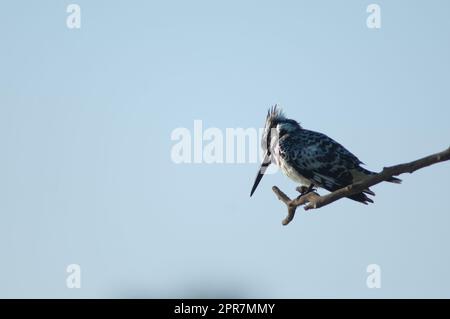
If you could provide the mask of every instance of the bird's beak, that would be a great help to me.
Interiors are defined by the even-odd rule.
[[[262,178],[267,168],[270,164],[271,163],[270,159],[270,155],[266,152],[262,163],[260,169],[259,169],[253,186],[251,190],[250,197],[252,196]]]

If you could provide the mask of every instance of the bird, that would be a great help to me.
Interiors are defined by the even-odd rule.
[[[363,163],[358,158],[339,143],[324,134],[303,128],[297,121],[287,118],[281,108],[276,105],[268,109],[261,141],[261,146],[264,153],[263,161],[255,179],[250,195],[251,198],[270,164],[276,164],[286,176],[307,189],[306,193],[317,187],[332,192],[371,176],[376,173],[362,167]],[[367,195],[376,195],[368,188],[362,192],[348,196],[348,198],[364,204],[373,203],[372,199]],[[400,179],[393,177],[387,181],[394,183],[401,183]]]

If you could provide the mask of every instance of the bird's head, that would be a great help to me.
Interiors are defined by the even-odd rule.
[[[255,180],[250,196],[252,196],[264,174],[267,168],[271,162],[271,157],[273,149],[276,144],[277,140],[287,133],[296,131],[302,128],[299,123],[294,120],[286,118],[282,110],[276,105],[269,109],[267,115],[262,137],[261,141],[261,145],[264,153],[264,158]]]
[[[261,141],[263,150],[268,152],[270,156],[271,148],[271,142],[273,146],[274,138],[280,138],[286,133],[293,132],[302,128],[299,123],[294,120],[286,118],[281,108],[276,105],[269,109],[266,118],[263,134]]]

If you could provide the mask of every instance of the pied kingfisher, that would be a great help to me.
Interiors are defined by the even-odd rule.
[[[294,181],[306,187],[310,190],[315,186],[323,188],[329,191],[334,191],[356,182],[375,173],[360,166],[362,163],[359,159],[340,144],[324,134],[304,129],[294,120],[286,118],[281,110],[276,105],[268,110],[261,143],[265,156],[257,175],[250,196],[252,196],[269,165],[273,163],[280,167],[283,173]],[[366,204],[374,201],[365,194],[375,195],[369,188],[362,192],[348,197],[353,200]],[[392,177],[389,181],[395,183],[401,183],[400,179]]]

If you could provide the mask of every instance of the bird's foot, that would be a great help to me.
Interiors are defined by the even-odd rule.
[[[309,186],[300,186],[295,189],[300,193],[300,196],[303,196],[309,193],[314,192],[317,190],[314,186],[314,184],[310,184]]]
[[[299,194],[295,200],[295,201],[299,202],[299,199],[302,203],[296,206],[302,205],[306,205],[305,204],[310,202],[311,198],[313,198],[317,196],[319,196],[319,194],[317,194],[317,188],[314,187],[314,184],[312,184],[308,186],[300,186],[296,188],[297,192],[301,193]]]

